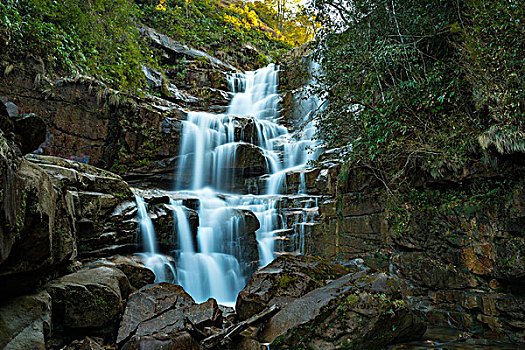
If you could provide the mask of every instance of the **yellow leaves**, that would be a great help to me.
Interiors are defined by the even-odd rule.
[[[160,0],[158,5],[156,6],[156,10],[162,11],[166,11],[167,9],[166,0]]]
[[[239,29],[241,28],[249,30],[255,27],[259,27],[261,22],[257,14],[246,5],[244,7],[240,6],[236,6],[231,3],[228,9],[231,15],[227,14],[222,15],[224,21],[228,23],[233,25]]]

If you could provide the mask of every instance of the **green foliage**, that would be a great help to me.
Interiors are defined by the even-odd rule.
[[[128,0],[72,0],[66,1],[44,0],[8,0],[0,2],[0,45],[1,51],[11,56],[30,54],[42,57],[51,69],[61,72],[89,74],[116,87],[125,89],[141,85],[143,77],[141,63],[145,60],[135,24],[136,13],[134,4]]]
[[[525,31],[524,27],[525,17],[525,7],[521,1],[515,0],[503,1],[469,0],[469,11],[466,15],[467,25],[463,45],[467,63],[465,67],[474,89],[474,99],[477,109],[487,109],[495,123],[508,127],[515,131],[519,129],[523,132],[525,107]]]
[[[450,174],[459,174],[466,162],[474,158],[479,159],[481,155],[478,138],[497,124],[502,133],[512,132],[514,136],[500,139],[503,146],[513,150],[522,148],[518,138],[522,137],[525,107],[524,101],[525,57],[523,21],[525,17],[523,6],[519,6],[517,1],[494,1],[472,0],[461,2],[449,0],[432,1],[356,0],[343,3],[329,0],[315,2],[321,17],[331,10],[339,14],[339,19],[326,34],[320,45],[320,55],[325,73],[321,79],[327,89],[330,103],[322,114],[319,135],[331,147],[353,145],[349,163],[358,162],[370,167],[387,186],[392,188],[416,174],[421,177],[421,170],[435,178]]]

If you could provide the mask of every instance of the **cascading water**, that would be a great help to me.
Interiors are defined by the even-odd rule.
[[[255,233],[258,246],[260,266],[265,266],[275,258],[275,235],[287,229],[286,220],[278,207],[281,198],[280,194],[287,173],[304,169],[309,161],[317,157],[317,152],[309,152],[318,145],[311,139],[316,128],[308,115],[302,117],[302,132],[294,135],[278,122],[278,69],[272,64],[254,72],[232,74],[229,78],[229,85],[234,94],[227,113],[223,115],[203,112],[188,112],[183,125],[180,153],[175,183],[175,197],[191,196],[198,199],[199,226],[195,237],[191,230],[182,201],[172,200],[170,204],[175,220],[179,249],[177,253],[177,281],[198,302],[214,297],[221,304],[233,305],[238,293],[244,286],[247,278],[245,268],[246,262],[242,261],[242,234],[247,233],[244,218],[240,213],[247,210],[255,214],[261,226]],[[265,195],[249,194],[232,194],[237,190],[236,182],[240,176],[236,172],[243,168],[236,164],[238,159],[247,148],[263,156],[268,177]],[[246,125],[251,125],[250,132],[245,132]],[[217,191],[230,194],[220,196]],[[302,192],[307,187],[301,182]],[[310,220],[311,216],[305,215],[304,220]],[[317,108],[318,100],[313,105]]]
[[[144,248],[144,252],[139,254],[143,261],[145,266],[150,269],[155,273],[155,282],[174,282],[176,274],[175,270],[169,259],[164,255],[158,253],[157,248],[156,235],[152,221],[148,214],[146,204],[143,198],[135,193],[135,197],[138,211],[139,223],[139,227],[141,234]]]

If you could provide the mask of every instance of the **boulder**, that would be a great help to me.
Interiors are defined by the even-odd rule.
[[[262,342],[271,343],[270,348],[275,349],[304,348],[321,349],[338,349],[343,348],[362,349],[383,348],[390,343],[417,339],[422,336],[426,329],[424,323],[415,316],[401,297],[401,284],[398,279],[383,273],[373,274],[367,271],[363,271],[346,275],[291,302],[268,321],[259,337]]]
[[[199,349],[198,344],[195,339],[205,327],[220,327],[222,323],[222,313],[216,301],[212,299],[198,305],[180,286],[167,283],[160,284],[147,286],[137,291],[130,296],[118,334],[117,343],[122,345],[124,349],[140,349],[152,347],[157,348],[162,346],[172,349]]]
[[[241,176],[245,178],[251,177],[260,176],[267,173],[268,168],[266,158],[263,150],[259,147],[249,143],[240,142],[237,146],[235,152],[235,161],[233,166],[236,170],[236,175]]]
[[[47,292],[43,291],[36,294],[18,297],[4,301],[0,309],[0,348],[8,350],[27,349],[46,349],[46,340],[48,340],[52,329],[51,324],[51,298]]]
[[[260,223],[258,219],[254,213],[252,211],[248,210],[243,210],[239,209],[235,211],[239,214],[238,215],[242,216],[244,223],[246,232],[256,232],[260,227]]]
[[[341,265],[330,263],[320,258],[305,256],[301,256],[283,255],[278,257],[271,263],[262,269],[254,273],[245,287],[239,294],[236,303],[236,310],[240,320],[245,320],[261,311],[267,307],[275,304],[281,307],[315,289],[323,286],[329,281],[340,277],[350,272],[350,269]]]
[[[79,335],[93,335],[111,337],[117,329],[120,318],[124,310],[124,304],[131,288],[125,274],[118,269],[103,266],[90,269],[83,269],[77,272],[62,277],[51,282],[46,288],[52,297],[53,307],[53,323],[57,330],[57,336],[58,342],[70,340]]]
[[[139,28],[142,35],[148,38],[156,45],[163,49],[169,54],[176,56],[180,56],[197,59],[208,60],[213,64],[229,71],[237,71],[236,68],[217,59],[204,52],[189,47],[174,40],[168,36],[159,32],[152,28],[146,27]]]
[[[118,332],[117,343],[122,343],[135,334],[139,325],[143,322],[151,319],[157,315],[161,314],[171,309],[177,309],[189,306],[195,305],[193,298],[187,294],[181,286],[171,284],[163,282],[158,284],[146,286],[131,294],[128,301]]]
[[[132,288],[136,290],[154,282],[155,278],[155,274],[149,269],[144,266],[140,257],[134,256],[116,256],[108,258],[104,258],[90,262],[85,264],[88,266],[92,266],[96,267],[101,266],[113,267],[122,271],[126,276]]]
[[[72,194],[63,187],[55,187],[51,178],[42,168],[24,159],[17,157],[14,148],[9,146],[8,142],[0,134],[0,142],[2,149],[0,156],[0,191],[2,199],[0,206],[0,294],[19,294],[32,290],[58,268],[67,264],[76,254],[76,237],[75,213]]]
[[[150,319],[142,321],[138,326],[135,334],[139,336],[154,336],[158,334],[175,334],[188,328],[193,327],[200,329],[204,327],[217,326],[221,326],[222,322],[222,314],[215,299],[208,299],[206,302],[182,308],[172,308],[161,314],[156,315]]]

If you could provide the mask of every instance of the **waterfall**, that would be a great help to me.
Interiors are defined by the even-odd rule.
[[[156,235],[152,221],[148,213],[145,201],[142,197],[135,193],[135,197],[138,211],[139,223],[139,227],[142,238],[143,246],[143,253],[139,254],[141,257],[145,266],[153,271],[155,275],[155,282],[174,282],[176,274],[174,267],[168,258],[164,255],[158,254],[157,249]]]
[[[172,202],[175,217],[177,221],[178,235],[180,250],[177,264],[178,282],[197,302],[204,302],[210,297],[214,297],[222,304],[233,306],[238,292],[244,287],[245,281],[239,262],[241,243],[239,233],[244,230],[244,221],[225,201],[217,197],[215,192],[207,188],[193,193],[197,195],[200,203],[199,214],[200,222],[197,235],[197,247],[194,247],[193,239],[189,224],[180,202]]]
[[[234,94],[226,114],[218,114],[190,111],[183,122],[180,150],[174,187],[169,206],[172,210],[178,247],[173,253],[177,268],[176,281],[198,302],[202,302],[213,296],[221,304],[234,305],[238,293],[244,286],[248,277],[250,262],[245,260],[242,235],[249,234],[243,211],[251,211],[257,218],[260,225],[255,233],[260,267],[268,265],[275,257],[277,237],[291,230],[281,207],[287,173],[300,172],[300,184],[297,192],[306,193],[306,177],[304,171],[310,160],[315,160],[319,152],[317,142],[312,139],[315,132],[315,124],[311,114],[319,105],[319,99],[309,100],[300,105],[305,96],[297,96],[296,104],[306,111],[295,118],[301,125],[300,132],[290,133],[287,128],[278,122],[278,68],[272,64],[266,67],[253,72],[231,74],[228,78],[228,85]],[[266,174],[266,188],[262,194],[237,193],[244,165],[236,162],[250,160],[257,155],[261,156]],[[157,253],[155,233],[143,199],[137,195],[145,263],[157,273],[159,267],[151,260],[163,257]],[[282,239],[296,241],[294,249],[302,253],[305,245],[305,226],[310,225],[316,208],[303,209],[304,213],[295,217],[305,225],[293,226],[294,237]],[[198,205],[191,207],[196,210],[199,218],[198,228],[192,228],[188,220],[188,210],[181,199],[190,197],[197,201]],[[158,275],[157,280],[166,280],[170,277]],[[308,199],[304,207],[311,206],[312,201]]]

